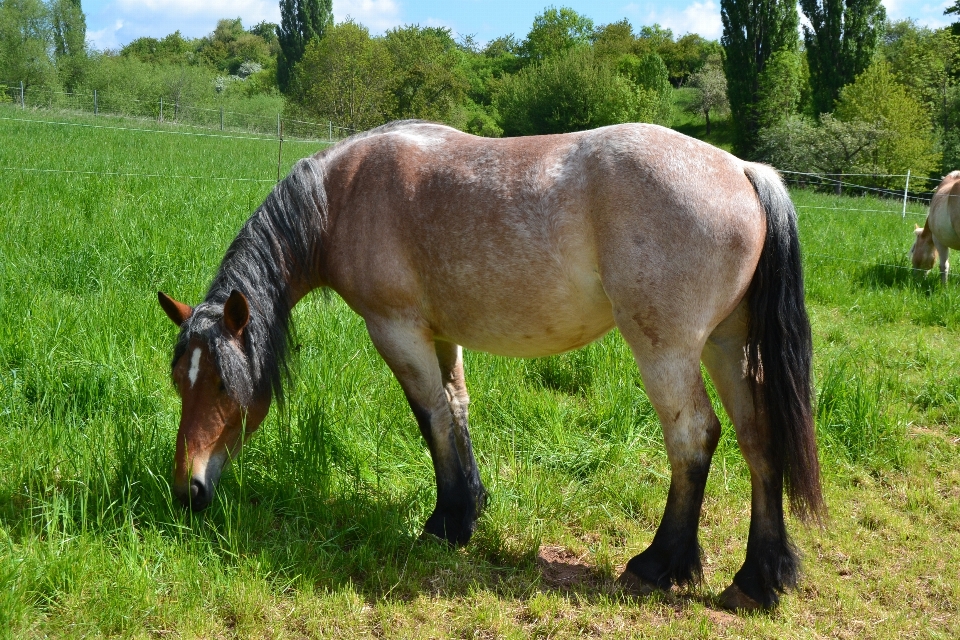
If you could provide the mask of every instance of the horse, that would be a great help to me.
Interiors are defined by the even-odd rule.
[[[939,257],[941,283],[946,284],[949,270],[948,254],[950,248],[960,249],[960,171],[953,171],[945,176],[938,187],[931,201],[930,209],[923,228],[915,225],[915,241],[910,250],[910,256],[914,269],[928,271],[932,269],[935,260]]]
[[[158,291],[160,307],[179,328],[171,365],[172,381],[182,399],[172,490],[185,505],[197,511],[209,505],[224,465],[263,421],[273,400],[282,401],[288,366],[291,309],[308,291],[331,288],[364,320],[371,341],[400,384],[433,460],[437,501],[423,532],[455,546],[469,542],[487,498],[471,445],[462,348],[515,357],[540,357],[580,348],[617,327],[630,348],[661,425],[672,474],[663,517],[647,549],[630,559],[618,580],[624,592],[640,594],[698,583],[702,577],[698,525],[708,473],[721,428],[708,396],[700,367],[703,362],[732,422],[752,480],[751,514],[745,561],[718,601],[732,610],[772,609],[797,582],[800,560],[784,524],[784,492],[800,520],[821,522],[825,511],[811,408],[811,330],[805,307],[795,209],[777,172],[655,124],[624,124],[575,133],[500,139],[477,138],[440,124],[400,120],[351,137],[298,162],[246,222],[226,252],[204,300],[194,308]]]

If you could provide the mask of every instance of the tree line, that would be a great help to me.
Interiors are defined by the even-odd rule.
[[[227,98],[278,106],[290,115],[327,120],[359,131],[396,118],[420,118],[443,122],[478,135],[503,136],[559,133],[630,121],[673,125],[681,103],[704,120],[707,140],[719,121],[732,130],[732,150],[743,158],[766,160],[783,169],[837,173],[850,172],[881,174],[915,173],[935,175],[960,165],[960,21],[944,29],[928,29],[908,20],[890,23],[879,0],[800,0],[799,9],[793,0],[720,0],[724,34],[718,42],[690,33],[678,36],[656,24],[635,30],[627,20],[601,25],[568,7],[549,7],[534,18],[526,36],[506,35],[482,44],[469,35],[455,38],[449,29],[406,25],[375,35],[354,20],[334,24],[331,0],[280,0],[281,24],[261,23],[246,29],[239,19],[221,20],[210,35],[190,40],[177,32],[162,38],[140,38],[115,51],[94,51],[87,46],[81,0],[0,0],[0,80],[22,80],[29,85],[74,91],[96,89],[213,103]],[[960,0],[945,11],[960,18]]]

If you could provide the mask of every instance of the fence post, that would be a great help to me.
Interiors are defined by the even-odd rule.
[[[902,220],[905,219],[906,207],[908,194],[909,184],[911,171],[909,168],[906,178],[906,184],[904,192],[903,204],[902,215]]]
[[[277,118],[277,132],[278,138],[282,138],[281,114],[278,111]]]
[[[98,115],[98,93],[96,89],[94,89],[94,116]]]
[[[279,142],[278,157],[277,178],[277,182],[281,181],[280,180],[281,174],[282,152],[283,135],[282,124],[279,124]]]
[[[159,117],[158,122],[163,122],[163,99],[161,95],[160,100],[160,104]]]
[[[328,121],[328,140],[332,145],[332,121]]]
[[[25,110],[24,93],[24,86],[23,81],[20,81],[20,96],[21,108]]]
[[[224,125],[224,111],[222,105],[220,108],[220,131],[223,131]]]

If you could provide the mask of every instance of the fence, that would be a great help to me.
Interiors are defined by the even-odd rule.
[[[800,188],[835,191],[836,185],[842,186],[842,191],[868,194],[880,197],[881,204],[888,198],[892,206],[888,208],[857,208],[829,206],[798,205],[797,209],[801,214],[805,210],[819,210],[840,213],[866,213],[924,217],[927,211],[907,211],[907,205],[928,205],[933,191],[910,191],[908,181],[903,191],[879,188],[850,181],[858,177],[907,178],[909,174],[897,175],[865,174],[822,174],[787,171],[781,171],[786,182]],[[71,170],[43,167],[0,167],[0,172],[15,172],[52,175],[59,174],[87,177],[95,176],[174,179],[227,182],[255,182],[274,183],[274,177],[254,178],[202,176],[123,172]],[[157,134],[180,135],[234,139],[256,139],[277,142],[275,137],[255,137],[216,133],[114,126],[83,123],[8,117],[0,116],[0,120],[6,120],[52,126],[88,127]],[[804,256],[821,261],[830,261],[859,264],[901,270],[912,270],[910,266],[885,263],[871,260],[809,252]],[[910,182],[937,183],[942,179],[910,176]],[[281,127],[299,121],[283,119]],[[950,279],[960,277],[960,273],[950,273]],[[286,133],[280,140],[282,153],[282,142],[286,137]],[[302,124],[318,126],[316,122]],[[278,157],[278,173],[276,180],[280,178]]]
[[[905,218],[907,203],[912,201],[929,205],[936,188],[910,191],[911,180],[915,185],[920,182],[925,186],[931,183],[938,185],[943,178],[934,178],[912,175],[910,171],[906,174],[852,173],[815,173],[780,170],[784,177],[785,182],[800,188],[809,188],[822,191],[832,191],[837,195],[856,193],[870,193],[881,197],[894,198],[902,201],[901,214]],[[905,183],[903,190],[865,185],[840,178],[869,178],[875,183],[884,178],[903,178]]]
[[[222,105],[214,107],[184,104],[177,96],[158,97],[156,101],[143,101],[124,93],[94,91],[87,93],[73,93],[26,86],[21,82],[0,82],[0,102],[14,103],[24,109],[53,109],[91,114],[98,116],[114,116],[145,119],[207,130],[231,131],[284,137],[290,139],[333,142],[358,132],[353,129],[336,125],[332,121],[312,122],[285,117],[280,112],[268,114],[228,110]]]

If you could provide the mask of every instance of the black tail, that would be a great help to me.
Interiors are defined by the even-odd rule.
[[[769,419],[773,457],[782,474],[794,513],[802,519],[820,520],[826,511],[822,495],[814,424],[811,406],[812,395],[811,378],[812,343],[809,319],[805,308],[803,277],[795,209],[779,176],[771,167],[749,163],[743,169],[756,191],[767,218],[766,237],[749,296],[750,317],[747,350],[748,375],[754,384],[754,395]]]

